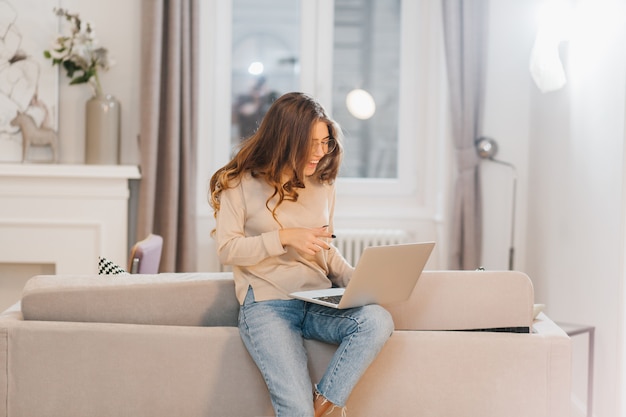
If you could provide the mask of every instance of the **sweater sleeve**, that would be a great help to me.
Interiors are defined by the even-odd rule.
[[[217,213],[216,222],[216,232],[217,252],[220,262],[225,265],[231,265],[246,266],[255,265],[269,257],[281,255],[286,252],[280,241],[278,230],[269,231],[256,236],[245,236],[246,207],[241,184],[221,192],[220,199],[220,208]]]

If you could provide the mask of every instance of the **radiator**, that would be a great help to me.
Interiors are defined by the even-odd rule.
[[[333,243],[343,255],[350,264],[354,266],[358,261],[364,249],[369,246],[379,246],[404,243],[408,242],[408,235],[406,231],[399,229],[339,229],[334,231],[337,238],[333,240]]]

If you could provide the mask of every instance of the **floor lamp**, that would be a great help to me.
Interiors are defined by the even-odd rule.
[[[511,163],[495,159],[495,155],[497,154],[498,146],[494,139],[487,137],[480,137],[475,141],[476,151],[480,158],[489,160],[496,163],[509,167],[512,171],[513,182],[511,216],[511,229],[509,255],[509,270],[513,270],[514,260],[514,242],[515,220],[517,177],[517,171],[515,166]]]

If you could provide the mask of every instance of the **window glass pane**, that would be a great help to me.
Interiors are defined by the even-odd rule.
[[[300,2],[292,0],[233,0],[232,67],[232,102],[231,145],[235,147],[245,138],[254,132],[270,104],[281,94],[298,89],[299,82],[300,30]]]
[[[399,95],[400,39],[400,24],[401,0],[335,0],[333,72],[333,116],[341,125],[345,134],[345,156],[341,173],[341,177],[372,178],[398,178],[398,117]],[[349,93],[356,89],[362,89],[370,95],[355,93],[355,108],[350,113],[346,101]],[[369,98],[373,99],[375,110],[372,116],[368,118],[371,108]]]

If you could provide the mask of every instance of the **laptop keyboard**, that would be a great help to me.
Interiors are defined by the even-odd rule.
[[[333,296],[329,296],[315,297],[315,299],[322,301],[328,302],[334,304],[339,304],[340,301],[342,297],[342,295],[335,295]]]

